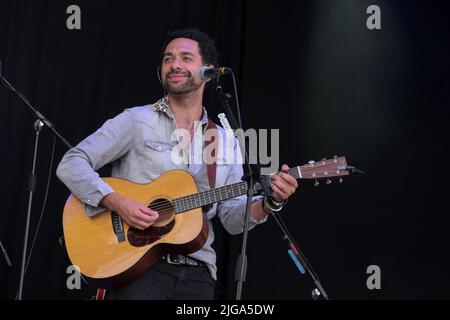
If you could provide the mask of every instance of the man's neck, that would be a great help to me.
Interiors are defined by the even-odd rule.
[[[184,128],[192,131],[196,128],[193,128],[195,121],[200,121],[202,114],[203,110],[202,103],[202,93],[200,90],[196,90],[196,91],[181,95],[169,95],[169,101],[171,109],[176,121],[178,128]]]

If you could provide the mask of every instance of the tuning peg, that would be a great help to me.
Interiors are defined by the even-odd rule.
[[[335,155],[334,154],[333,159],[337,159],[337,155]]]
[[[329,179],[327,179],[326,184],[328,185],[332,183],[333,182]]]
[[[317,187],[318,187],[320,183],[316,180],[315,181],[314,186]]]
[[[310,160],[308,163],[308,164],[312,165],[316,162],[314,160]]]
[[[326,161],[326,158],[322,158],[321,161]]]
[[[341,178],[339,178],[339,183],[342,184],[343,183],[343,179]]]

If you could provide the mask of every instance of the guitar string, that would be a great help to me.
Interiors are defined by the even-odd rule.
[[[228,196],[230,191],[233,193],[242,189],[242,186],[239,182],[239,184],[232,186],[233,187],[228,186],[206,191],[201,193],[196,194],[182,197],[175,199],[171,202],[168,200],[166,200],[166,203],[159,204],[155,206],[151,206],[151,203],[149,208],[154,209],[162,210],[171,208],[173,203],[177,203],[179,205],[186,205],[195,204],[196,200],[187,198],[191,197],[195,197],[201,200],[201,197],[204,197],[206,201],[205,197],[209,197],[211,199],[212,195],[216,198],[221,195]],[[218,192],[220,193],[219,195],[215,194]],[[221,192],[226,190],[228,192]],[[219,189],[223,189],[219,191]],[[217,201],[212,201],[215,202]]]

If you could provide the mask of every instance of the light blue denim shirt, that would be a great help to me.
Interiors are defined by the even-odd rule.
[[[203,133],[208,121],[206,109],[191,144],[188,163],[174,162],[171,155],[172,149],[179,144],[179,136],[175,135],[176,123],[168,102],[167,98],[163,98],[154,104],[126,109],[114,118],[105,122],[103,126],[65,154],[57,169],[57,176],[70,190],[77,197],[86,204],[86,214],[91,216],[97,214],[104,210],[99,204],[102,198],[114,190],[100,178],[96,170],[112,162],[112,177],[120,178],[143,184],[151,182],[165,172],[175,169],[182,169],[187,171],[193,176],[197,183],[199,192],[210,189],[207,174],[206,164],[193,161],[194,153],[194,146],[203,145]],[[216,203],[207,212],[209,231],[207,241],[199,251],[188,255],[198,260],[206,262],[213,278],[217,279],[216,255],[211,245],[214,240],[214,233],[211,220],[214,216],[218,215],[225,229],[231,234],[237,234],[243,232],[246,196],[241,196]],[[233,152],[218,152],[216,175],[216,188],[241,181],[243,173],[242,165],[225,158],[231,154],[242,160],[236,138],[232,137],[232,143],[225,143],[226,139],[219,139],[218,149],[233,148]],[[257,221],[250,218],[250,229],[259,224],[265,222],[267,218]],[[218,125],[219,133],[224,137],[231,137]],[[261,196],[255,196],[252,201],[260,200]]]

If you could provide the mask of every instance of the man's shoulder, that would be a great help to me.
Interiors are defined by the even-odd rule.
[[[158,117],[158,112],[156,112],[154,108],[154,104],[149,104],[147,105],[137,106],[126,108],[123,112],[128,115],[133,121],[143,123],[150,125],[154,125]]]
[[[146,116],[145,115],[151,116],[155,114],[155,112],[154,107],[153,109],[154,104],[147,104],[147,105],[128,107],[123,110],[133,116],[136,115]]]

